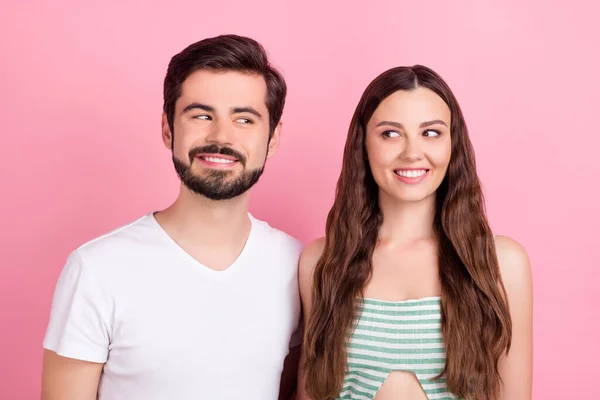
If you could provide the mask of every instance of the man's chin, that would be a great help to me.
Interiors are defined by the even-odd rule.
[[[191,170],[194,178],[201,179],[210,179],[212,178],[221,180],[226,178],[233,180],[241,173],[231,170],[221,169],[215,168],[197,167],[193,166]]]
[[[215,201],[224,201],[234,199],[246,193],[250,189],[239,188],[241,187],[235,188],[226,187],[214,188],[200,187],[192,185],[184,184],[184,185],[188,191],[196,195]]]

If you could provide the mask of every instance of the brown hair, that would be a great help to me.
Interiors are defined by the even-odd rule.
[[[236,71],[261,75],[265,80],[267,88],[267,95],[266,104],[269,112],[270,136],[282,117],[287,91],[287,87],[284,79],[278,71],[270,64],[265,49],[256,41],[250,38],[234,35],[223,35],[205,39],[190,45],[171,58],[164,81],[163,95],[164,99],[163,109],[172,133],[174,129],[173,124],[176,100],[181,96],[181,87],[186,78],[192,73],[201,69],[217,71]]]
[[[417,65],[412,67],[396,67],[381,74],[365,90],[352,118],[344,151],[342,170],[338,181],[334,204],[327,217],[325,249],[315,267],[312,294],[313,302],[305,336],[304,354],[307,392],[315,400],[328,400],[339,396],[347,365],[346,340],[351,331],[362,292],[371,276],[373,255],[383,217],[378,205],[378,189],[368,165],[365,146],[366,125],[380,103],[393,92],[423,87],[432,90],[446,102],[451,112],[451,158],[446,176],[437,191],[434,230],[437,237],[442,308],[441,315],[442,333],[447,355],[442,375],[446,377],[448,389],[456,395],[471,399],[497,399],[500,383],[498,360],[511,346],[511,321],[496,256],[494,239],[486,217],[483,195],[476,169],[474,152],[459,104],[445,81],[429,68]]]

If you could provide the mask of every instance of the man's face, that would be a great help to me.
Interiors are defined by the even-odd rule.
[[[213,200],[225,200],[234,198],[248,191],[259,179],[263,171],[266,159],[274,154],[279,143],[280,125],[276,127],[273,136],[269,141],[269,113],[266,105],[267,89],[263,76],[239,72],[199,70],[191,74],[182,84],[181,95],[176,102],[173,124],[175,132],[171,132],[163,115],[163,136],[166,146],[172,149],[174,166],[182,182],[189,190]]]

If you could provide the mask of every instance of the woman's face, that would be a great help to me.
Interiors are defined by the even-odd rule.
[[[366,131],[366,148],[369,164],[374,178],[380,190],[380,195],[386,195],[403,202],[418,202],[433,196],[444,178],[450,161],[451,151],[451,111],[445,102],[434,91],[420,87],[410,91],[397,91],[382,101],[367,124]]]

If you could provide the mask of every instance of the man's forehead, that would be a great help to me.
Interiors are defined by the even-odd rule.
[[[267,87],[264,77],[261,75],[235,71],[222,71],[200,70],[194,72],[187,77],[182,84],[182,88],[189,90],[221,90],[226,88],[231,92],[246,94],[262,95],[266,93]]]

